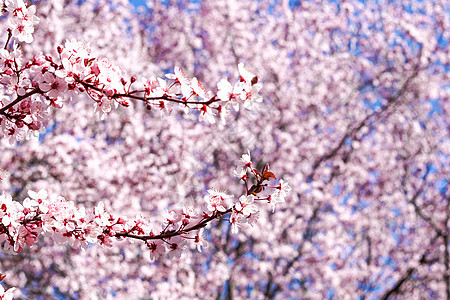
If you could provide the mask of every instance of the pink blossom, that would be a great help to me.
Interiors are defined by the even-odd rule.
[[[233,234],[237,234],[239,231],[239,227],[241,227],[243,222],[245,221],[243,215],[239,213],[233,212],[230,216],[229,222],[230,222],[232,230],[231,230]]]
[[[34,29],[29,23],[24,21],[25,20],[17,19],[10,19],[10,25],[12,28],[12,32],[13,36],[17,38],[18,40],[26,43],[30,43],[34,40],[32,35],[34,31]]]
[[[100,226],[111,225],[110,218],[110,216],[106,211],[104,204],[101,200],[95,208],[94,213],[95,222]]]
[[[173,258],[177,258],[179,259],[186,249],[186,240],[181,237],[177,236],[168,240],[169,244],[167,246],[167,253],[168,257]]]
[[[245,102],[243,104],[244,108],[251,110],[253,106],[254,101],[255,102],[259,103],[263,101],[263,100],[262,96],[258,94],[262,87],[262,85],[258,83],[246,88],[241,91],[240,95],[241,99]]]
[[[258,212],[254,212],[256,213],[251,213],[247,218],[247,223],[251,226],[255,226],[253,225],[257,224],[258,220],[260,216],[259,217],[260,213]]]
[[[281,203],[285,202],[285,199],[287,195],[291,190],[291,188],[287,182],[286,181],[285,183],[283,179],[280,179],[279,184],[276,188],[276,190],[271,194],[270,201],[272,208],[273,212],[275,209],[275,207],[277,203]]]
[[[215,114],[212,110],[212,109],[205,105],[204,104],[200,110],[199,120],[202,121],[206,121],[210,124],[214,124],[215,122]]]
[[[9,20],[9,24],[12,29],[12,35],[19,40],[30,44],[33,40],[34,25],[38,23],[39,19],[34,15],[36,11],[36,7],[34,5],[27,7],[22,0],[7,0],[5,3],[7,10],[11,12],[13,16]]]
[[[150,256],[150,261],[154,261],[159,258],[162,254],[164,254],[166,250],[163,244],[164,244],[163,241],[159,240],[153,240],[155,241],[151,241],[147,244],[147,248],[151,251],[149,252]]]
[[[209,195],[205,196],[204,199],[206,201],[208,210],[214,212],[218,211],[221,212],[225,212],[227,209],[229,200],[233,199],[233,195],[229,195],[224,192],[214,189],[209,189],[208,191]]]
[[[170,79],[174,80],[179,84],[183,86],[184,85],[188,86],[190,85],[190,81],[189,80],[184,73],[184,72],[181,68],[177,67],[175,67],[174,70],[174,74],[166,74],[166,77]]]
[[[37,193],[31,190],[28,191],[28,194],[31,199],[30,204],[34,206],[35,205],[37,204],[38,205],[40,210],[44,213],[46,213],[48,212],[47,199],[48,195],[47,191],[42,189],[38,192]]]
[[[196,77],[194,77],[191,82],[191,85],[193,93],[197,96],[203,99],[205,99],[208,91],[207,91],[205,87],[202,86],[202,85]]]
[[[45,73],[41,82],[39,82],[39,88],[44,92],[46,92],[49,97],[54,98],[58,98],[59,96],[63,96],[63,94],[67,89],[67,84],[64,79],[59,78],[52,74],[48,72],[46,73]]]
[[[218,88],[217,97],[221,100],[225,102],[225,108],[228,108],[228,106],[232,106],[233,107],[235,111],[239,111],[239,104],[238,100],[241,89],[240,88],[241,85],[238,84],[234,87],[230,84],[228,80],[224,79],[221,79],[217,85]]]
[[[208,246],[206,235],[204,232],[204,228],[201,228],[197,233],[194,238],[194,242],[196,243],[197,249],[200,252],[202,252],[202,247],[205,248],[209,247]]]
[[[239,213],[243,214],[245,216],[249,216],[252,214],[257,212],[258,210],[255,204],[254,203],[254,195],[247,195],[249,196],[242,195],[239,199],[239,200],[236,204],[234,209]]]
[[[181,216],[177,211],[173,210],[169,211],[167,209],[165,216],[164,226],[165,225],[171,225],[171,226],[175,224],[180,221],[182,217]]]

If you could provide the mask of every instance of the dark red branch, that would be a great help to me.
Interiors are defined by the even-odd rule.
[[[188,232],[200,229],[206,226],[210,222],[215,219],[219,219],[226,214],[230,213],[233,209],[231,208],[224,212],[218,212],[207,218],[202,220],[197,224],[187,228],[181,230],[173,231],[168,232],[157,235],[152,235],[142,236],[133,234],[125,233],[116,233],[115,237],[123,237],[141,240],[143,241],[160,239],[162,240],[188,233]]]
[[[132,91],[127,93],[117,93],[110,97],[111,99],[120,98],[127,98],[144,101],[149,101],[160,100],[164,101],[173,102],[186,105],[188,104],[205,105],[209,105],[220,100],[214,96],[210,100],[206,101],[185,101],[167,96],[155,97],[135,96],[134,93],[139,91]],[[87,89],[91,89],[105,94],[102,89],[92,84],[90,84],[80,80],[76,81],[84,86]]]
[[[21,96],[18,96],[17,99],[5,106],[1,108],[0,109],[0,114],[6,115],[5,114],[5,113],[7,110],[23,100],[33,95],[34,94],[39,93],[41,92],[39,88],[37,88]]]

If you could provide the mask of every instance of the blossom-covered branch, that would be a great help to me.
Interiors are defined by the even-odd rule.
[[[233,195],[214,189],[208,190],[208,195],[204,197],[206,208],[202,210],[196,207],[186,206],[168,211],[162,223],[150,222],[140,213],[133,219],[117,216],[107,212],[103,202],[99,202],[91,212],[83,207],[79,207],[72,201],[68,201],[60,196],[49,196],[44,189],[38,192],[28,191],[29,196],[21,203],[12,199],[12,197],[3,193],[0,197],[0,242],[5,251],[22,252],[25,246],[32,247],[36,242],[39,234],[50,235],[59,244],[66,243],[84,248],[89,244],[98,244],[111,247],[113,240],[123,238],[140,240],[144,242],[150,251],[151,260],[165,254],[179,256],[187,249],[187,243],[193,243],[200,252],[202,247],[207,247],[206,237],[202,230],[213,220],[224,220],[225,215],[231,214],[228,219],[233,233],[237,233],[240,227],[246,223],[251,225],[257,220],[258,214],[257,202],[269,203],[275,209],[276,204],[284,201],[291,188],[282,178],[276,184],[276,177],[269,169],[268,163],[260,172],[253,167],[249,152],[242,156],[235,174],[245,183],[246,192],[236,200]]]
[[[169,112],[172,108],[171,104],[177,104],[181,107],[199,111],[199,119],[214,123],[218,115],[224,124],[231,108],[237,111],[241,105],[248,109],[252,109],[252,103],[263,101],[258,93],[261,87],[257,76],[245,69],[241,62],[238,66],[240,76],[238,82],[233,85],[223,78],[218,84],[218,90],[216,94],[207,89],[195,77],[191,79],[186,76],[181,68],[175,67],[173,74],[166,74],[164,78],[155,77],[139,78],[127,76],[119,67],[112,64],[106,59],[95,57],[85,43],[74,40],[67,40],[64,46],[57,46],[58,57],[37,53],[30,61],[24,61],[21,50],[15,43],[8,51],[8,43],[11,36],[27,43],[32,42],[33,25],[38,22],[38,18],[34,16],[35,6],[27,7],[22,0],[9,0],[4,3],[10,13],[10,27],[7,43],[0,53],[0,74],[3,91],[0,101],[0,123],[2,127],[0,135],[9,136],[11,144],[18,140],[38,135],[38,132],[43,130],[51,108],[60,108],[69,101],[74,94],[85,93],[94,101],[94,112],[102,121],[112,109],[120,105],[126,107],[130,105],[128,99],[139,100],[145,103],[148,109],[155,108]]]

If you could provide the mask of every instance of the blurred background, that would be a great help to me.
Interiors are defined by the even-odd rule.
[[[56,56],[56,46],[72,38],[87,42],[98,57],[105,57],[129,75],[162,77],[176,66],[182,67],[189,78],[195,76],[215,93],[220,78],[237,79],[239,61],[260,78],[264,100],[250,111],[243,109],[231,116],[227,125],[199,123],[197,115],[174,108],[168,117],[157,111],[149,111],[139,103],[115,110],[103,121],[94,119],[92,99],[80,95],[51,113],[49,121],[37,142],[23,141],[11,147],[5,139],[0,142],[0,166],[9,173],[1,183],[2,189],[18,200],[26,198],[28,190],[44,189],[91,209],[101,200],[110,212],[131,217],[141,213],[151,220],[161,220],[166,210],[186,201],[202,207],[207,188],[222,188],[238,197],[244,189],[232,175],[237,160],[248,148],[258,169],[268,162],[278,177],[288,178],[292,189],[285,203],[274,211],[262,205],[257,225],[243,227],[239,234],[233,235],[225,220],[207,227],[209,247],[199,254],[194,248],[179,259],[163,257],[152,263],[144,245],[121,240],[111,248],[89,247],[86,251],[56,244],[49,238],[42,236],[36,246],[18,255],[0,254],[0,272],[8,274],[3,284],[16,287],[16,299],[406,299],[450,299],[449,244],[449,71],[449,5],[447,1],[236,1],[154,1],[54,0],[34,2],[40,22],[35,28],[34,43],[21,46],[26,59],[41,51]],[[6,39],[6,19],[1,19],[0,30]]]

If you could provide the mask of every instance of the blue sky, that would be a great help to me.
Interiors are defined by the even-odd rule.
[[[136,6],[145,5],[146,1],[147,0],[130,0],[130,4],[131,3]]]

